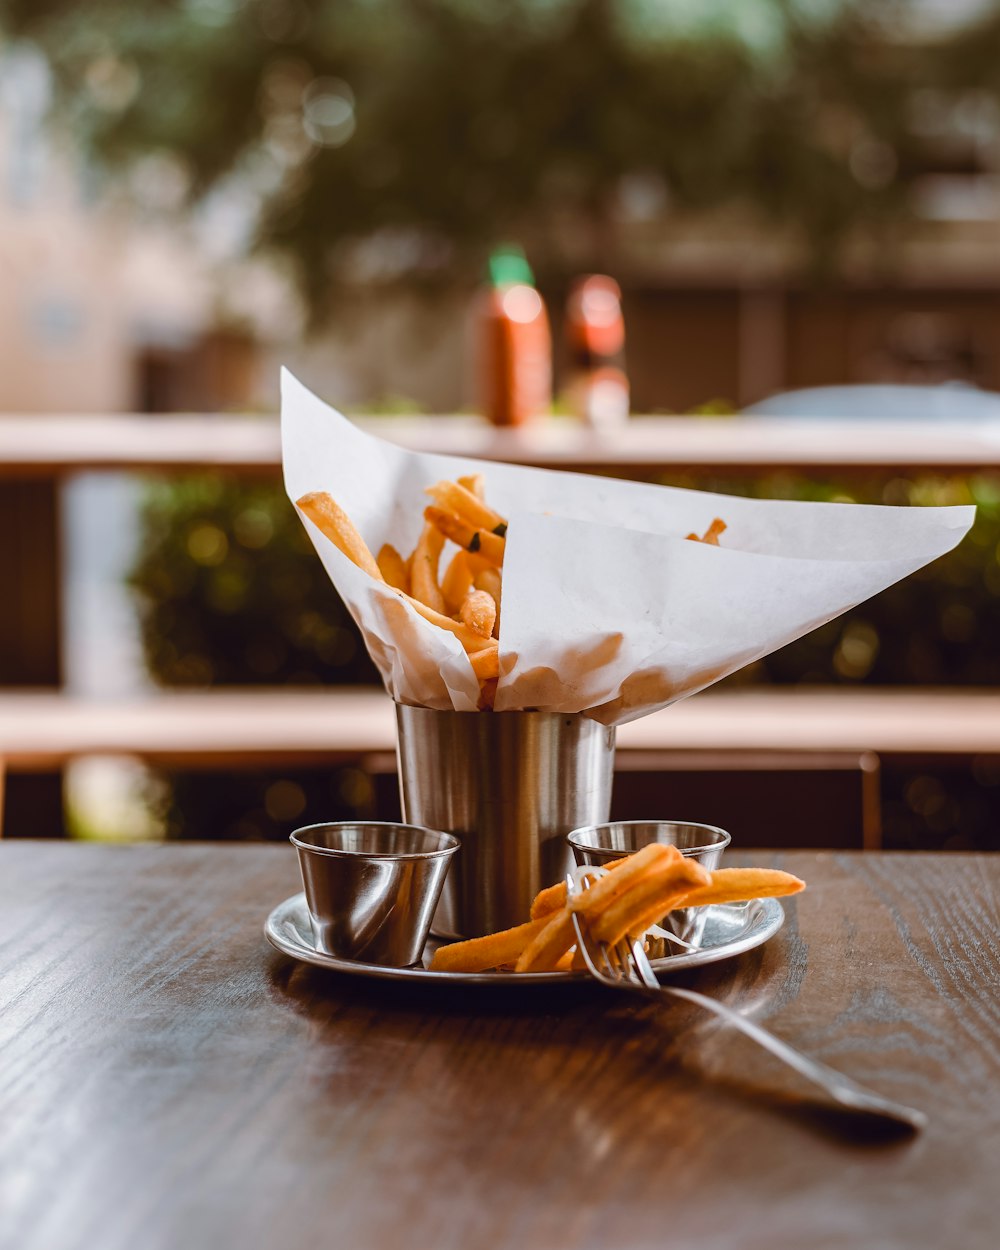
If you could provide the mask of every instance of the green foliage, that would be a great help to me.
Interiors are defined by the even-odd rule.
[[[38,42],[54,67],[60,108],[97,160],[109,166],[167,152],[185,169],[194,198],[222,183],[259,202],[259,244],[286,258],[315,310],[340,279],[458,281],[477,271],[486,247],[501,236],[526,242],[544,281],[594,266],[613,271],[619,256],[623,197],[639,181],[651,216],[725,205],[745,206],[795,232],[817,265],[833,270],[839,243],[857,222],[874,229],[907,216],[909,174],[921,167],[923,139],[913,130],[914,93],[938,89],[1000,94],[1000,14],[991,6],[974,24],[923,42],[892,0],[723,0],[700,4],[645,0],[148,0],[139,6],[119,0],[8,0],[0,21],[11,34]]]
[[[868,484],[814,481],[787,476],[762,479],[749,484],[699,482],[700,489],[716,489],[763,498],[787,498],[916,506],[976,504],[978,513],[972,531],[955,550],[833,621],[767,657],[731,679],[735,682],[761,680],[775,683],[834,684],[1000,686],[1000,652],[995,643],[1000,634],[1000,478],[984,474],[970,479],[896,479]]]
[[[253,484],[216,476],[172,480],[151,486],[144,508],[142,546],[131,581],[140,605],[146,661],[153,676],[163,684],[180,686],[349,684],[379,680],[350,617],[325,574],[299,520],[280,487],[270,483]]]
[[[242,770],[229,772],[176,772],[162,776],[153,799],[168,840],[274,841],[286,839],[294,829],[312,821],[326,821],[386,818],[374,806],[372,782],[363,771],[350,765],[319,769]]]

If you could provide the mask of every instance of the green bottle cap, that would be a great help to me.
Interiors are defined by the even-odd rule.
[[[490,283],[497,288],[521,284],[534,286],[533,274],[522,249],[516,245],[505,245],[494,250],[490,257],[488,268]]]

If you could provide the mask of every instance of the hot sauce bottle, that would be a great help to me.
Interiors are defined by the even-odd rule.
[[[496,425],[521,425],[550,411],[552,395],[552,347],[549,323],[544,304],[535,286],[532,272],[522,251],[507,246],[494,252],[489,262],[489,284],[481,302],[479,316],[481,402],[486,415]]]
[[[629,387],[624,365],[625,330],[621,306],[621,290],[615,279],[601,275],[588,275],[578,280],[571,289],[567,304],[566,333],[570,372],[568,395],[573,411],[588,424],[600,428],[616,427],[628,419],[629,412]]]

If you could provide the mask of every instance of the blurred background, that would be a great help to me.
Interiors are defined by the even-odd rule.
[[[989,0],[183,0],[5,0],[0,5],[0,411],[21,422],[63,413],[82,423],[111,414],[236,413],[273,424],[280,363],[339,408],[364,416],[476,412],[483,392],[474,342],[489,258],[501,243],[522,248],[552,325],[554,421],[573,422],[573,352],[566,303],[581,274],[610,274],[620,289],[632,417],[695,414],[737,424],[749,409],[858,422],[895,415],[882,384],[929,388],[901,394],[900,415],[945,425],[955,415],[997,420],[1000,385],[1000,3]],[[153,473],[66,472],[0,477],[0,574],[11,591],[0,634],[0,691],[49,690],[73,699],[148,700],[161,688],[370,686],[376,675],[273,474]],[[1000,680],[1000,477],[990,468],[964,473],[674,473],[666,452],[647,480],[767,496],[908,504],[977,502],[977,526],[958,552],[731,680],[728,685],[996,689]],[[299,822],[383,810],[379,778],[360,765],[182,770],[69,753],[61,768],[7,768],[3,830],[16,836],[280,838]],[[886,847],[1000,847],[1000,758],[989,748],[956,752],[880,760],[877,826]],[[838,394],[771,397],[831,385]]]

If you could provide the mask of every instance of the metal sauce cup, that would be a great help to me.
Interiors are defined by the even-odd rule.
[[[402,967],[418,962],[451,860],[461,844],[455,836],[415,825],[375,822],[344,822],[311,825],[294,831],[289,839],[296,848],[317,947],[327,954],[356,961]]]
[[[663,821],[629,821],[591,825],[574,830],[567,837],[577,865],[603,865],[631,854],[652,843],[658,843],[675,846],[686,857],[697,860],[705,869],[711,871],[718,867],[724,850],[731,840],[730,833],[717,827],[693,822]],[[675,909],[660,920],[660,926],[690,944],[699,945],[703,934],[708,909],[704,907]],[[664,954],[669,954],[672,944],[666,941]]]

